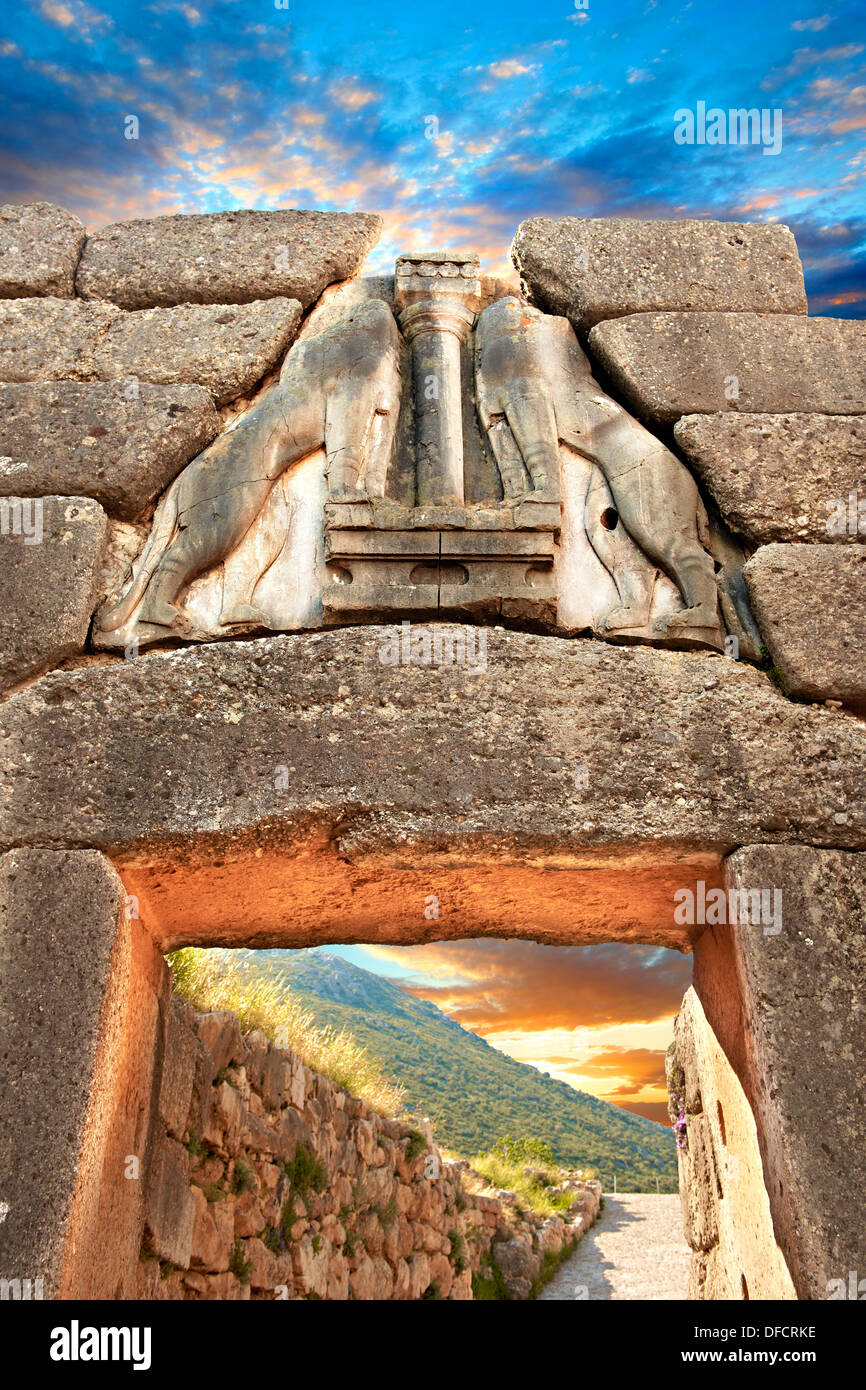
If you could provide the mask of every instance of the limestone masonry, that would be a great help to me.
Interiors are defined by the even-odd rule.
[[[289,946],[520,935],[552,943],[639,941],[695,953],[694,986],[685,998],[668,1066],[694,1298],[824,1298],[866,1263],[860,1152],[866,1043],[861,983],[866,839],[866,323],[809,315],[794,236],[778,224],[533,217],[517,228],[511,253],[520,284],[489,277],[472,248],[406,249],[379,275],[359,274],[382,229],[376,214],[249,210],[122,222],[91,235],[64,209],[38,203],[0,207],[0,1000],[5,1051],[0,1080],[0,1278],[44,1278],[54,1297],[464,1298],[491,1253],[512,1297],[528,1297],[542,1264],[595,1218],[600,1193],[579,1179],[569,1223],[530,1220],[450,1163],[431,1181],[414,1137],[224,1016],[196,1015],[169,996],[163,952],[182,945]],[[433,883],[441,908],[434,922],[419,908]],[[321,1186],[297,1189],[308,1160]],[[135,1184],[122,1176],[130,1154],[141,1161]]]

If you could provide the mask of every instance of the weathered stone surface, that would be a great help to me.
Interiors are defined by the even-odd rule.
[[[199,1051],[192,1026],[193,1010],[179,997],[174,997],[171,1002],[166,1028],[164,1058],[159,1096],[159,1116],[170,1136],[183,1140],[186,1129],[196,1070],[196,1061]]]
[[[39,295],[70,297],[74,295],[75,272],[86,237],[85,228],[78,218],[64,209],[46,202],[0,205],[0,299]]]
[[[685,414],[735,410],[742,412],[809,412],[846,415],[866,413],[866,324],[859,321],[775,314],[670,312],[637,314],[599,324],[590,331],[589,349],[629,404],[644,417],[670,422]]]
[[[283,297],[299,300],[306,309],[327,286],[355,275],[381,234],[382,218],[375,214],[292,210],[239,210],[209,214],[175,215],[114,223],[87,239],[76,279],[77,292],[85,299],[108,300],[128,310],[185,304],[232,304]]]
[[[58,663],[83,649],[92,614],[100,596],[98,585],[99,571],[107,539],[108,521],[99,504],[85,497],[47,497],[43,499],[0,499],[0,516],[4,522],[0,536],[0,689],[5,689]]]
[[[155,1151],[151,1186],[148,1201],[145,1235],[149,1248],[160,1259],[184,1268],[189,1268],[196,1209],[196,1205],[189,1179],[189,1156],[183,1144],[164,1136]]]
[[[788,1267],[775,1238],[769,1200],[765,1185],[755,1120],[743,1088],[707,1020],[694,988],[688,989],[675,1025],[675,1042],[667,1057],[668,1087],[674,1113],[685,1112],[684,1147],[678,1151],[684,1234],[693,1251],[689,1282],[689,1297],[697,1300],[794,1299],[796,1295]]]
[[[96,621],[100,644],[123,649],[133,640],[142,645],[177,634],[200,637],[244,627],[294,627],[321,622],[322,522],[322,468],[316,452],[324,450],[331,494],[355,486],[362,463],[370,486],[376,473],[383,484],[400,393],[399,362],[401,340],[392,314],[382,302],[370,301],[348,319],[314,339],[297,344],[288,355],[278,383],[261,395],[255,405],[177,478],[154,519],[153,535],[162,536],[150,567],[140,570],[119,603],[111,602]],[[212,607],[203,622],[178,609],[177,600],[192,578],[206,570],[216,571],[210,593]],[[286,570],[277,586],[276,612],[253,600],[258,583],[284,553]]]
[[[198,383],[208,388],[219,406],[250,389],[278,362],[291,342],[302,311],[297,300],[278,298],[241,305],[187,305],[128,313],[110,304],[34,298],[0,302],[0,381],[109,380],[130,378],[163,384]]]
[[[787,227],[778,224],[680,220],[671,221],[622,218],[538,218],[520,223],[510,253],[533,302],[549,312],[568,316],[577,329],[589,328],[600,321],[638,312],[669,310],[752,311],[766,313],[807,314],[803,273],[794,237]]]
[[[751,845],[726,860],[726,881],[734,888],[776,887],[782,890],[782,927],[773,934],[753,926],[731,927],[757,1090],[753,1099],[777,1237],[785,1253],[801,1300],[849,1296],[849,1272],[866,1269],[866,1207],[862,1177],[862,1156],[866,1142],[866,1109],[863,1096],[866,1056],[866,856],[795,846]]]
[[[866,544],[843,547],[796,544],[775,544],[760,548],[744,568],[753,610],[776,668],[790,693],[812,700],[836,699],[860,709],[866,705]]]
[[[194,1204],[194,1217],[190,1251],[190,1262],[193,1268],[214,1272],[228,1271],[234,1237],[234,1226],[231,1205],[224,1200],[209,1202],[200,1188],[195,1186],[189,1190]]]
[[[160,386],[147,383],[57,381],[0,384],[0,494],[22,496],[83,495],[95,498],[112,517],[132,522],[218,432],[219,420],[210,393],[199,385]]]
[[[394,940],[393,901],[405,903],[407,929],[416,941],[425,895],[436,890],[443,905],[428,930],[443,935],[512,931],[551,941],[591,940],[603,933],[682,946],[688,933],[673,923],[673,891],[697,876],[711,881],[719,852],[756,839],[803,840],[845,847],[866,847],[865,732],[860,724],[841,714],[804,708],[785,699],[766,674],[713,654],[673,653],[500,632],[488,634],[485,672],[454,666],[386,666],[379,659],[386,629],[367,628],[215,645],[53,674],[11,697],[0,710],[8,766],[2,797],[4,841],[105,846],[122,863],[126,884],[147,906],[147,921],[162,946],[199,941],[263,946],[382,936],[383,915]],[[431,630],[419,624],[416,643]]]
[[[58,380],[62,379],[85,380],[99,378],[95,358],[96,347],[121,312],[112,306],[99,304],[89,305],[56,297],[0,301],[0,381],[19,382]]]
[[[739,414],[729,409],[710,415],[687,415],[674,426],[674,436],[688,461],[714,498],[727,524],[758,546],[779,542],[851,543],[866,538],[866,417],[861,415],[783,414]]]
[[[123,901],[122,884],[99,853],[16,849],[0,858],[0,1111],[0,1200],[9,1206],[0,1228],[0,1278],[44,1278],[46,1298],[54,1295],[61,1276],[64,1248],[74,1220],[73,1199],[77,1176],[83,1186],[92,1137],[87,1133],[87,1113]]]

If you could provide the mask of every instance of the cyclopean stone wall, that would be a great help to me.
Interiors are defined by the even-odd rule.
[[[443,1162],[424,1122],[417,1126],[384,1118],[257,1032],[242,1037],[233,1014],[198,1014],[177,998],[170,1007],[146,1214],[131,1296],[164,1299],[472,1299],[472,1275],[488,1281],[498,1276],[509,1297],[528,1298],[545,1258],[572,1248],[598,1215],[600,1185],[575,1176],[568,1185],[574,1199],[568,1216],[544,1219],[519,1208],[514,1195],[494,1192],[470,1176],[468,1163]]]
[[[120,224],[89,239],[65,211],[39,204],[0,210],[0,740],[0,923],[4,1044],[0,1251],[3,1277],[39,1277],[59,1295],[124,1289],[145,1222],[147,1183],[118,1177],[156,1124],[154,1105],[170,1013],[161,952],[180,944],[299,945],[342,940],[416,941],[488,933],[563,942],[633,939],[695,952],[695,984],[677,1033],[690,1143],[682,1168],[699,1295],[738,1297],[767,1285],[817,1299],[866,1265],[857,1157],[864,1138],[859,1089],[866,1049],[860,987],[866,812],[863,771],[866,326],[807,314],[797,250],[786,228],[751,224],[531,218],[512,247],[524,300],[461,252],[403,256],[396,276],[356,277],[379,224],[365,214],[243,213]],[[679,495],[698,499],[683,521],[712,555],[725,631],[671,642],[650,623],[620,639],[587,617],[580,590],[590,531],[610,570],[593,561],[613,602],[613,575],[648,574],[613,507],[585,503],[577,415],[561,452],[562,482],[490,512],[482,489],[457,510],[399,507],[342,501],[329,503],[319,462],[302,461],[303,489],[282,488],[277,508],[311,574],[323,558],[325,505],[339,513],[325,619],[268,529],[253,536],[245,564],[271,578],[289,636],[255,625],[227,629],[154,626],[167,651],[93,632],[93,622],[154,529],[153,508],[191,461],[229,456],[287,363],[312,362],[344,320],[381,339],[411,396],[392,313],[435,329],[451,288],[489,324],[566,345],[587,411],[586,447],[615,475],[616,455],[600,447],[599,411],[668,468]],[[482,431],[470,388],[462,402],[468,474],[496,481],[484,434],[496,437],[503,479],[522,465],[496,407],[496,332],[489,332],[480,369],[466,345],[439,367],[486,391]],[[371,586],[381,609],[352,608],[352,566],[416,566],[401,592]],[[462,569],[496,580],[481,602],[444,613],[439,599]],[[777,1254],[762,1275],[746,1235],[755,1216]],[[751,921],[732,920],[732,891],[759,896]],[[665,626],[679,600],[659,561]],[[411,420],[390,420],[404,462]],[[396,400],[370,398],[378,429]],[[411,605],[415,587],[433,595],[432,609]]]

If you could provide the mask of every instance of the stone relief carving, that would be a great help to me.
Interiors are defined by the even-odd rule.
[[[441,251],[400,256],[394,278],[349,282],[315,310],[286,359],[280,379],[180,474],[159,503],[148,541],[134,564],[125,592],[106,605],[95,624],[96,645],[117,648],[175,638],[202,640],[246,631],[292,629],[338,622],[440,617],[502,621],[558,632],[591,631],[610,640],[721,648],[726,625],[749,641],[749,620],[732,541],[712,531],[692,475],[673,453],[599,388],[569,320],[544,314],[480,273],[479,259]]]
[[[121,600],[98,617],[97,626],[105,646],[115,633],[123,644],[162,637],[207,635],[177,605],[177,598],[196,576],[228,559],[248,539],[243,561],[230,573],[216,621],[220,630],[249,625],[275,626],[253,602],[255,587],[282,550],[294,516],[289,493],[274,486],[292,466],[320,452],[331,495],[345,499],[384,495],[385,477],[400,400],[400,336],[390,310],[373,300],[318,336],[295,344],[288,354],[279,382],[183,470],[159,503],[148,541],[135,567],[132,583]]]

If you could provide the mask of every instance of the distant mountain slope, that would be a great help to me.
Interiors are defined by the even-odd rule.
[[[676,1146],[670,1129],[571,1087],[501,1053],[451,1019],[433,1004],[417,998],[385,979],[330,954],[311,950],[238,951],[251,967],[285,978],[289,986],[321,1023],[347,1027],[405,1088],[407,1108],[430,1117],[438,1142],[467,1156],[488,1148],[503,1134],[532,1135],[547,1142],[564,1165],[597,1167],[606,1190],[612,1190],[614,1173],[620,1191],[656,1190],[656,1177],[663,1192],[677,1190]]]

